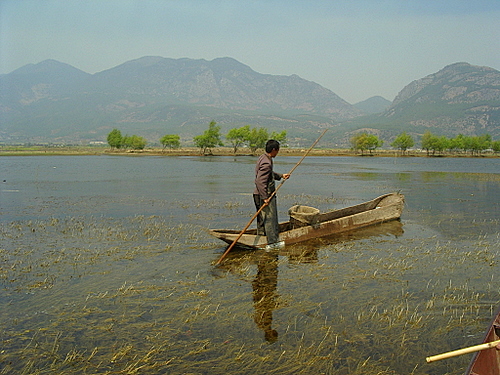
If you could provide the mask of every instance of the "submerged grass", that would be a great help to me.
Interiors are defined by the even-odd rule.
[[[454,240],[421,229],[418,225],[395,222],[334,238],[289,247],[280,253],[233,251],[219,268],[210,266],[224,249],[205,233],[211,222],[225,222],[241,228],[241,212],[249,212],[246,200],[170,202],[172,209],[184,210],[187,219],[182,223],[159,216],[139,216],[115,218],[88,216],[49,217],[45,220],[24,220],[0,224],[1,303],[6,307],[0,311],[1,346],[0,353],[0,374],[228,374],[407,374],[462,374],[470,358],[460,357],[431,364],[424,363],[426,356],[478,343],[498,301],[499,233],[491,233],[497,222],[480,223],[491,228],[483,234],[474,234],[467,219],[456,217],[449,220],[470,234]],[[332,198],[290,196],[281,197],[284,207],[303,202],[317,206],[345,205]]]

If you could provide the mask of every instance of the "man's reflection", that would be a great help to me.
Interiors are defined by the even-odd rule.
[[[277,300],[278,296],[277,292],[278,274],[278,252],[263,253],[258,259],[258,268],[256,276],[252,283],[253,291],[254,311],[254,319],[257,326],[264,331],[265,340],[269,342],[275,342],[278,338],[278,332],[272,328],[272,315],[273,311],[277,306]]]
[[[277,291],[278,277],[278,256],[286,257],[290,264],[318,263],[318,250],[332,244],[345,243],[362,239],[380,236],[393,236],[398,237],[404,233],[402,223],[398,220],[352,231],[312,240],[306,243],[293,245],[273,252],[265,252],[261,250],[253,251],[234,251],[228,255],[225,261],[218,266],[218,270],[225,270],[235,275],[241,275],[242,270],[247,268],[249,264],[257,264],[257,274],[252,282],[254,310],[254,320],[258,328],[264,331],[264,336],[267,342],[276,342],[278,338],[278,332],[272,328],[273,310],[277,308],[279,295]],[[218,277],[226,276],[219,273],[213,273]]]

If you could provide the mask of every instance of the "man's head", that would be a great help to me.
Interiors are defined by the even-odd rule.
[[[280,147],[280,143],[277,141],[272,139],[267,141],[265,148],[266,153],[267,153],[274,157],[275,156],[276,156],[279,151]]]

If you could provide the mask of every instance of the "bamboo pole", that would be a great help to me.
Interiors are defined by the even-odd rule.
[[[268,203],[264,203],[257,211],[237,237],[227,249],[216,263],[218,266],[234,246],[255,219],[260,213],[267,204]],[[311,146],[294,167],[290,171],[288,174],[291,175],[309,153],[312,149],[319,141],[321,139],[328,129],[325,129],[318,138]],[[286,180],[283,180],[271,195],[270,194],[269,200],[271,200],[276,194],[278,190],[279,190]]]
[[[431,362],[462,355],[471,353],[488,349],[493,348],[500,344],[500,339],[495,341],[477,345],[448,352],[433,356],[427,357],[426,360],[429,364]]]

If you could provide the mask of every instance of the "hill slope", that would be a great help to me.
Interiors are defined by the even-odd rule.
[[[346,147],[353,133],[364,130],[376,134],[386,141],[386,147],[394,137],[405,130],[417,139],[427,130],[439,135],[454,136],[460,133],[467,135],[491,134],[495,140],[500,138],[500,72],[491,68],[475,66],[465,63],[452,64],[435,73],[411,83],[401,90],[391,105],[385,111],[365,116],[361,114],[379,111],[389,104],[386,99],[375,97],[352,106],[328,89],[294,75],[282,76],[261,74],[231,58],[219,58],[212,61],[155,57],[143,57],[95,74],[88,74],[69,65],[53,60],[28,65],[0,77],[0,142],[48,142],[75,143],[96,140],[105,141],[108,133],[116,127],[126,134],[137,134],[156,144],[164,134],[180,134],[183,144],[189,144],[194,136],[202,133],[213,119],[221,126],[224,135],[231,128],[247,125],[267,127],[270,131],[287,130],[291,145],[304,145],[317,138],[320,129],[331,128],[321,144],[327,147]]]
[[[418,137],[428,130],[435,134],[451,137],[461,134],[470,135],[490,134],[495,139],[500,139],[500,71],[487,67],[474,66],[467,63],[455,63],[444,68],[438,72],[412,82],[401,90],[390,107],[381,114],[359,118],[342,124],[351,132],[362,129],[378,134],[387,140],[404,131]]]
[[[313,82],[307,81],[297,76],[278,76],[261,74],[231,58],[221,58],[210,61],[187,59],[170,59],[159,57],[144,57],[120,65],[111,69],[91,75],[65,64],[51,60],[23,67],[9,74],[0,77],[0,113],[2,117],[0,128],[0,140],[43,140],[76,141],[84,139],[104,139],[112,128],[117,127],[123,131],[142,135],[156,142],[162,134],[172,133],[181,134],[185,140],[202,132],[212,119],[227,129],[247,124],[270,127],[276,130],[295,127],[297,136],[311,128],[330,126],[339,121],[359,116],[361,112],[332,92]]]

